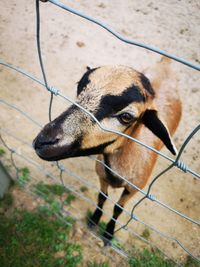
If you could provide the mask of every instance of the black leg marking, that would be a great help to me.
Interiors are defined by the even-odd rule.
[[[107,198],[107,194],[105,194],[105,195],[100,192],[98,198],[98,206],[92,216],[89,220],[88,222],[88,226],[91,228],[95,227],[99,222],[101,217],[103,213],[102,209],[105,202]]]
[[[114,207],[113,216],[111,220],[109,221],[107,225],[106,230],[103,236],[104,244],[105,245],[109,245],[113,237],[115,227],[116,223],[116,221],[122,212],[123,211],[123,207],[126,202],[130,197],[130,192],[126,189],[124,189],[117,206],[116,204]]]
[[[119,216],[122,212],[123,211],[123,207],[119,207],[118,205],[115,205],[114,208],[113,218],[109,221],[107,225],[106,230],[103,236],[104,240],[104,244],[107,245],[109,244],[113,237],[116,221]]]

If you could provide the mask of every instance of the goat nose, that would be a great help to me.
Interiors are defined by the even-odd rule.
[[[51,123],[46,124],[42,130],[38,135],[33,142],[33,145],[34,149],[39,149],[37,150],[44,148],[48,148],[46,147],[52,146],[58,143],[62,136],[62,131],[61,127],[57,127],[60,125],[55,125],[55,123],[53,122],[49,122]]]
[[[33,145],[34,149],[40,149],[46,146],[56,145],[54,144],[58,143],[59,139],[60,138],[50,138],[43,135],[39,135],[39,137],[38,135],[34,141],[33,140]]]

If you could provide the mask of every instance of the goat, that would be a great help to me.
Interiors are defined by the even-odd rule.
[[[164,58],[151,70],[149,75],[152,76],[152,84],[146,76],[130,67],[122,66],[105,66],[87,70],[78,83],[77,90],[77,102],[83,107],[94,115],[103,126],[126,134],[147,144],[159,151],[165,143],[165,145],[173,155],[176,155],[176,150],[171,138],[177,127],[181,116],[181,105],[175,80],[173,80],[174,73],[170,70],[170,59]],[[55,161],[72,157],[86,156],[99,153],[98,158],[120,175],[128,178],[129,182],[142,189],[146,184],[158,157],[156,153],[124,137],[111,132],[102,131],[94,120],[89,116],[83,112],[75,105],[71,105],[68,109],[54,120],[45,126],[34,140],[33,145],[38,156],[43,159],[49,161]],[[122,212],[124,206],[133,196],[138,191],[128,183],[97,162],[96,166],[96,170],[100,180],[100,186],[101,190],[98,196],[98,207],[94,212],[89,222],[91,227],[98,224],[102,215],[102,209],[108,194],[108,186],[116,188],[122,187],[124,189],[118,202],[114,207],[112,219],[108,222],[104,236],[104,241],[110,242],[113,237],[116,221]]]

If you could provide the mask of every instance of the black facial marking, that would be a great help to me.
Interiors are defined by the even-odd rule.
[[[89,69],[87,68],[88,69],[82,77],[78,83],[77,90],[77,94],[78,96],[87,85],[90,81],[89,77],[91,73],[95,71],[97,68],[90,69],[89,67]]]
[[[54,128],[56,124],[58,128],[59,126],[60,128],[60,125],[65,121],[67,117],[73,113],[74,113],[75,110],[78,110],[78,107],[74,105],[71,106],[65,111],[60,115],[53,121],[51,122],[54,124]]]
[[[61,126],[67,117],[74,112],[77,108],[75,105],[73,105],[68,108],[68,109],[55,119],[51,122],[46,125],[42,130],[40,136],[40,138],[38,136],[37,141],[37,143],[35,143],[36,146],[39,141],[40,143],[42,142],[44,146],[45,144],[45,143],[50,145],[51,144],[56,144],[56,138],[59,134],[62,135],[63,133],[62,127]],[[43,139],[43,141],[41,140],[40,139]],[[57,143],[59,140],[58,138]]]
[[[146,76],[141,73],[140,74],[140,78],[143,86],[146,91],[154,97],[155,96],[155,92],[151,85],[150,81],[149,80]]]
[[[35,149],[39,150],[43,149],[44,151],[45,146],[47,149],[47,146],[54,145],[59,142],[59,138],[57,136],[64,134],[61,126],[64,121],[65,121],[66,117],[73,113],[76,108],[77,110],[77,107],[73,105],[72,106],[68,108],[68,109],[55,119],[49,123],[45,125],[41,131],[38,135],[33,142],[33,145]]]
[[[145,101],[145,97],[141,92],[139,87],[134,85],[132,85],[132,86],[128,88],[120,95],[109,95],[109,94],[102,97],[100,103],[99,108],[95,114],[95,117],[100,121],[104,119],[106,117],[113,115],[123,109],[128,105],[133,102],[143,102]]]
[[[76,151],[78,152],[74,154],[73,157],[84,156],[86,156],[98,154],[102,154],[104,150],[108,145],[112,144],[115,140],[107,142],[95,147],[84,149],[80,149],[80,151]]]
[[[50,158],[46,158],[46,160],[52,161],[53,160],[59,160],[69,158],[85,156],[100,154],[102,154],[104,150],[108,145],[112,144],[115,140],[108,142],[102,144],[98,146],[86,149],[81,149],[81,145],[82,137],[80,137],[69,146],[71,147],[67,146],[59,147],[59,155]]]
[[[80,149],[80,144],[79,140],[77,140],[75,141],[69,145],[67,145],[60,147],[53,148],[50,146],[45,148],[45,147],[39,149],[39,151],[36,147],[36,151],[39,157],[44,160],[49,161],[56,161],[64,159],[71,157],[75,157],[75,155],[76,151]]]
[[[113,187],[117,187],[121,186],[121,185],[123,182],[123,180],[112,172],[111,170],[105,167],[106,177],[109,181],[110,183]],[[108,155],[106,154],[104,154],[104,163],[110,168],[111,168],[110,163],[108,157]]]

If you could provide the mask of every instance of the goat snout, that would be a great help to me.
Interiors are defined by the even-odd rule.
[[[33,147],[40,158],[46,159],[50,156],[51,156],[53,150],[58,146],[61,139],[62,135],[61,129],[59,129],[56,127],[55,127],[54,123],[50,123],[46,125],[33,141]]]
[[[33,143],[33,147],[36,149],[40,149],[46,146],[50,146],[54,145],[58,143],[62,135],[61,128],[55,127],[55,123],[51,122],[52,123],[48,123],[38,135],[35,139]]]
[[[33,142],[33,146],[35,150],[41,149],[45,147],[45,146],[49,146],[57,144],[59,142],[59,138],[57,138],[55,137],[54,139],[43,136],[45,135],[40,135],[38,136],[37,136]]]

